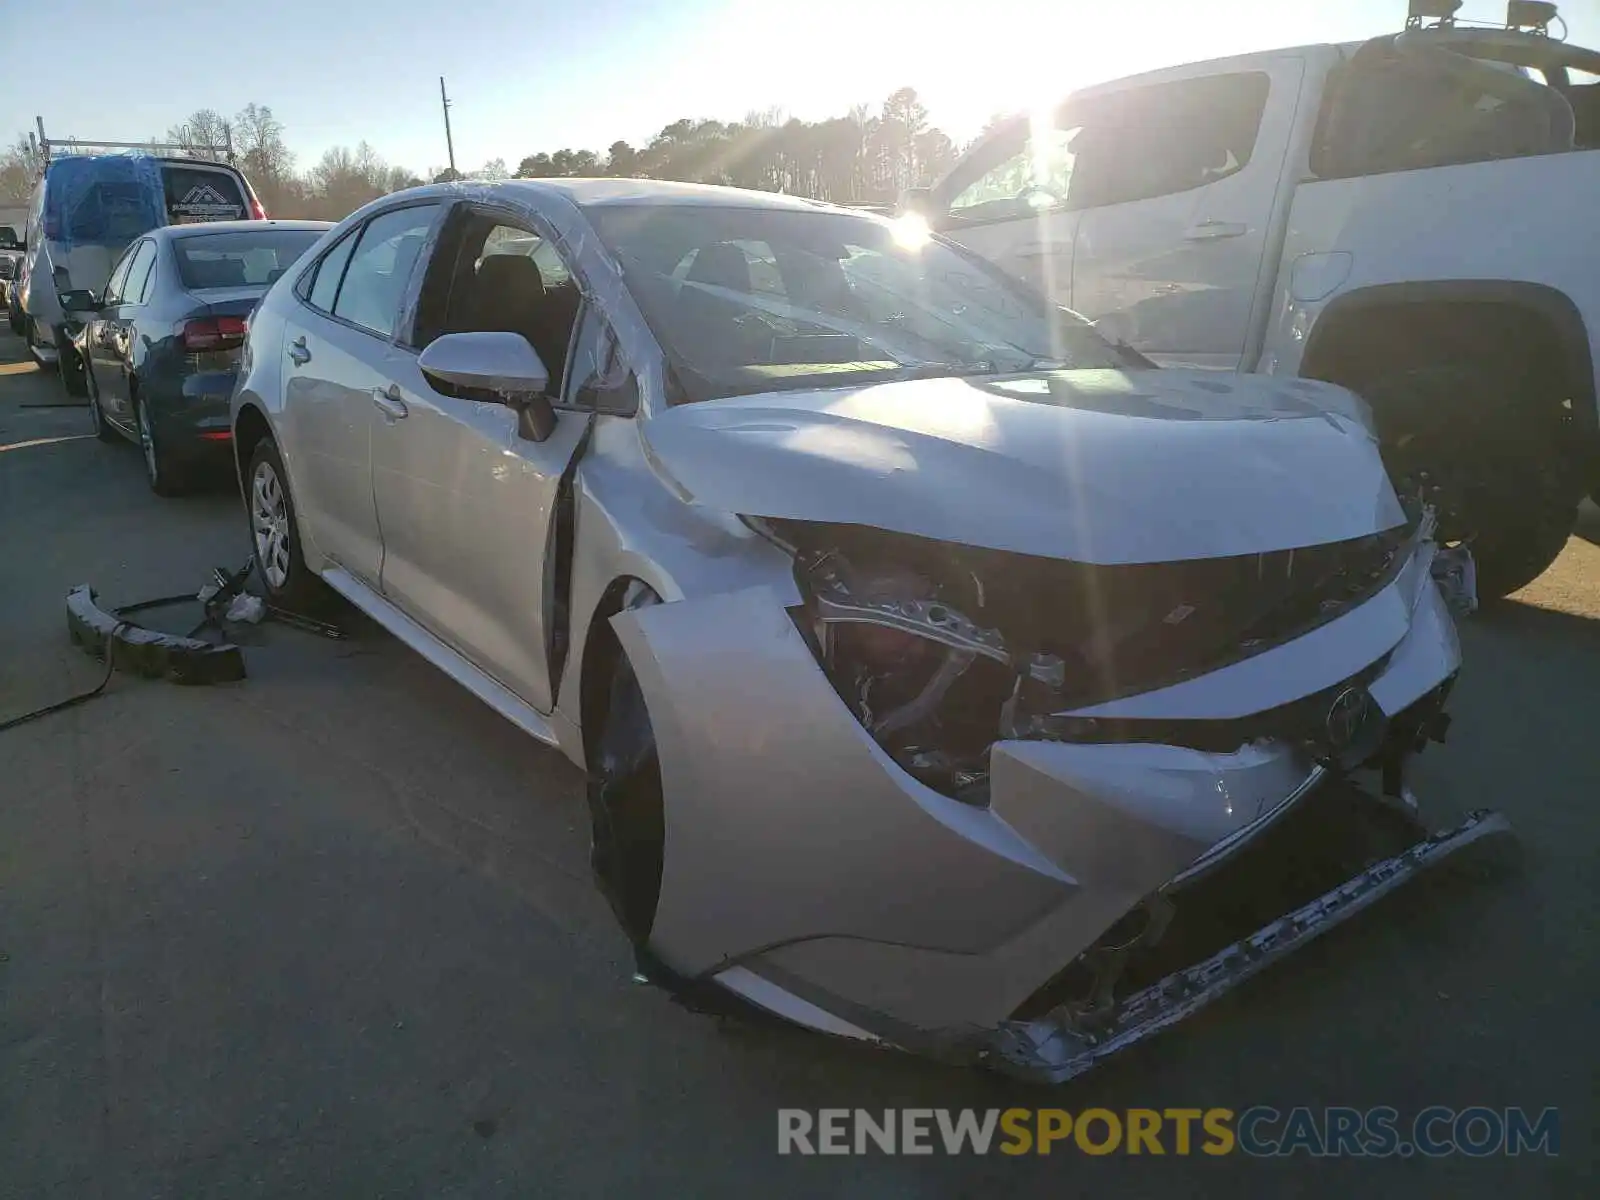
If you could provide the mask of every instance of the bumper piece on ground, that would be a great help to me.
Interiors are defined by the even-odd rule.
[[[1070,1013],[1057,1010],[1035,1020],[1009,1022],[1002,1026],[982,1061],[999,1071],[1037,1082],[1061,1083],[1088,1071],[1113,1054],[1189,1016],[1280,959],[1359,912],[1410,879],[1476,844],[1513,838],[1508,821],[1499,813],[1480,809],[1457,828],[1419,841],[1396,855],[1378,861],[1322,895],[1194,965],[1175,972],[1128,997],[1109,1020],[1090,1032],[1075,1027]]]
[[[99,659],[112,652],[117,666],[143,676],[168,679],[181,684],[208,684],[240,680],[246,676],[242,649],[230,643],[217,644],[148,629],[98,607],[94,591],[86,584],[73,588],[67,595],[68,633],[73,643]]]

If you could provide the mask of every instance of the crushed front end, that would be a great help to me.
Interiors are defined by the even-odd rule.
[[[1431,516],[1332,546],[1172,563],[1098,566],[967,547],[864,527],[785,521],[752,522],[793,559],[793,592],[757,590],[659,607],[617,622],[656,722],[666,809],[665,865],[650,950],[679,977],[714,981],[756,1005],[817,1029],[1058,1082],[1182,1017],[1452,853],[1507,831],[1503,818],[1483,813],[1437,837],[1426,830],[1404,773],[1410,757],[1447,732],[1446,702],[1461,661],[1453,623],[1435,576]]]

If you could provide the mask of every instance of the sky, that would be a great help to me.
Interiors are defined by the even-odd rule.
[[[239,7],[198,0],[88,0],[106,19],[86,23],[96,34],[54,42],[55,68],[0,73],[0,133],[8,142],[41,115],[51,138],[150,139],[201,107],[231,115],[250,102],[271,106],[301,167],[310,166],[327,147],[366,140],[389,162],[420,172],[448,164],[439,99],[439,75],[448,81],[457,165],[466,172],[499,157],[513,168],[524,155],[567,147],[603,151],[619,137],[637,146],[681,117],[733,120],[775,107],[807,121],[845,113],[855,103],[877,104],[897,86],[916,87],[936,124],[962,143],[994,115],[1056,100],[1078,86],[1178,63],[1298,44],[1359,39],[1402,28],[1407,0],[841,0],[543,0],[275,0]],[[1561,0],[1572,42],[1600,48],[1600,0]],[[1460,18],[1503,20],[1504,0],[1466,0]],[[11,33],[44,15],[22,17],[27,0],[0,0]]]

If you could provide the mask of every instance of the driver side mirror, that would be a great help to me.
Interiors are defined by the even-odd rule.
[[[546,391],[549,383],[548,371],[537,353],[522,335],[508,332],[466,332],[441,335],[428,344],[418,357],[418,368],[432,381],[446,385],[447,390],[464,389],[470,394],[504,404],[518,411],[518,435],[533,441],[545,441],[555,429],[556,415]]]
[[[94,293],[85,289],[75,289],[60,293],[60,303],[64,313],[93,313],[98,311],[100,304]]]

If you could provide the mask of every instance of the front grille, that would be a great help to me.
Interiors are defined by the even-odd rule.
[[[1039,629],[1045,648],[1065,659],[1067,684],[1060,707],[1082,707],[1162,687],[1201,675],[1301,636],[1363,602],[1392,581],[1408,557],[1412,528],[1399,527],[1383,533],[1321,546],[1234,557],[1169,563],[1098,567],[1069,564],[1073,577],[1059,580],[1054,596],[1067,600],[1063,607],[1077,610],[1076,619],[1051,623]]]
[[[1382,673],[1390,658],[1387,654],[1357,672],[1325,689],[1263,712],[1227,719],[1153,719],[1053,717],[1042,723],[1039,733],[1043,736],[1065,741],[1097,743],[1149,743],[1181,746],[1207,752],[1230,753],[1254,741],[1282,741],[1309,747],[1320,756],[1342,748],[1327,746],[1327,716],[1335,700],[1350,687],[1364,688]],[[1374,720],[1382,721],[1374,709]]]

